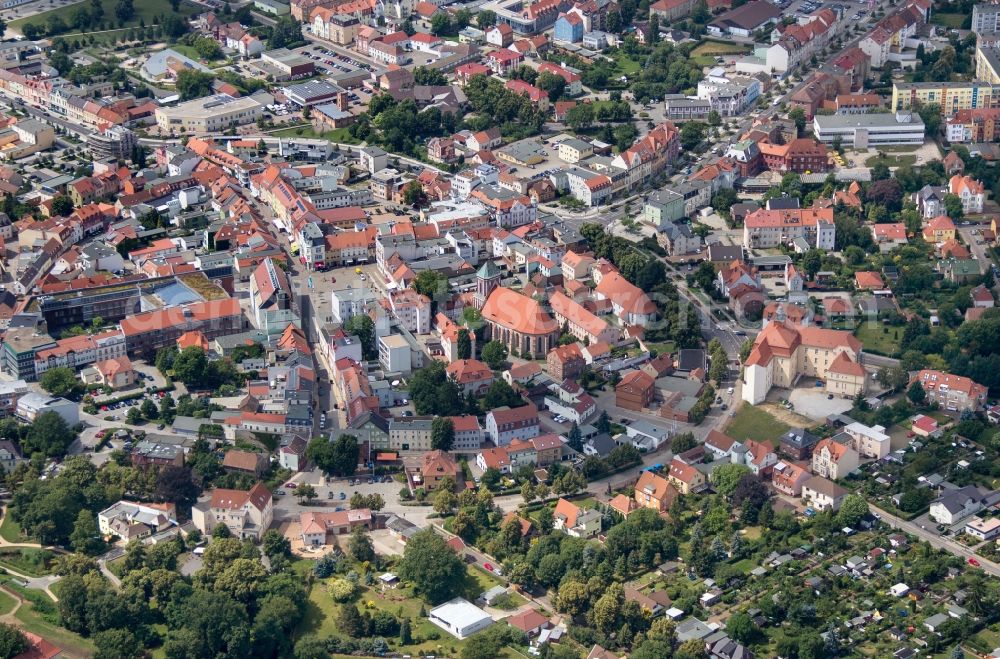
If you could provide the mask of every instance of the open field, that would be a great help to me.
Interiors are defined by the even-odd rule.
[[[868,158],[865,162],[865,166],[873,167],[883,162],[887,167],[894,167],[907,165],[911,166],[915,164],[916,160],[916,156],[911,154],[892,155],[886,154],[884,158],[876,155]]]
[[[27,547],[0,548],[0,566],[10,568],[18,572],[31,576],[44,576],[51,573],[51,564],[55,555],[50,551],[43,549]]]
[[[100,38],[103,33],[108,32],[113,38],[125,36],[119,29],[156,25],[158,18],[172,11],[169,3],[153,0],[134,0],[135,15],[129,20],[119,25],[115,14],[116,0],[100,0],[104,11],[102,22],[106,23],[105,28],[96,27],[82,32],[72,29],[59,36],[69,37],[90,36]],[[72,16],[81,5],[79,3],[62,7],[11,22],[10,27],[18,31],[27,23],[44,28],[52,16],[58,16],[68,25],[72,25]],[[178,14],[185,17],[204,11],[204,8],[187,1],[182,1],[178,10]]]
[[[748,52],[750,49],[743,45],[735,43],[706,40],[695,47],[691,52],[691,57],[697,57],[705,55],[717,56],[731,54],[740,54]]]
[[[268,132],[269,135],[280,137],[303,137],[321,139],[325,139],[337,143],[358,144],[359,142],[349,134],[348,129],[344,128],[329,131],[322,133],[318,133],[310,126],[296,126]]]
[[[787,431],[790,427],[762,409],[747,404],[743,404],[732,419],[726,428],[725,433],[736,440],[751,439],[757,441],[774,441]]]
[[[13,520],[5,509],[2,525],[0,523],[0,537],[11,543],[18,543],[26,541],[22,536],[22,530],[19,524]]]
[[[896,355],[899,349],[899,340],[897,336],[903,328],[887,327],[863,321],[855,330],[855,335],[862,343],[865,350],[891,357]]]
[[[965,14],[959,13],[945,13],[933,12],[930,18],[930,23],[956,29],[961,28],[966,16]]]
[[[44,592],[26,589],[13,582],[10,577],[4,577],[5,585],[23,598],[24,602],[14,615],[22,628],[43,637],[63,649],[68,657],[85,657],[93,655],[94,647],[92,642],[59,626],[56,605]]]

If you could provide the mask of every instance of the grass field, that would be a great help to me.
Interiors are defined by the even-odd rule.
[[[15,599],[4,591],[0,591],[0,615],[6,614],[13,610],[16,603]]]
[[[285,128],[267,133],[270,135],[281,137],[295,137],[299,136],[308,138],[325,139],[336,143],[357,144],[361,143],[350,135],[348,129],[344,128],[329,131],[322,133],[318,133],[313,129],[311,125]]]
[[[716,56],[731,54],[740,54],[749,52],[749,48],[736,43],[706,40],[702,42],[691,51],[691,56],[695,57],[707,55]]]
[[[966,17],[967,16],[961,13],[945,13],[933,12],[930,18],[930,23],[956,29],[961,28]]]
[[[880,163],[884,163],[887,167],[895,167],[907,165],[911,166],[915,164],[916,160],[916,156],[911,154],[903,154],[897,155],[885,154],[884,158],[877,155],[869,157],[865,162],[866,167],[873,167]]]
[[[0,536],[8,542],[15,543],[24,542],[22,535],[22,530],[19,524],[10,517],[5,509],[2,525],[0,523]]]
[[[871,351],[891,357],[899,351],[899,340],[895,335],[902,332],[901,328],[888,327],[884,328],[880,325],[863,321],[855,331],[855,335],[862,343],[865,350]]]
[[[622,74],[631,76],[642,68],[642,63],[633,59],[623,52],[619,50],[613,57],[616,63],[618,69]]]
[[[104,11],[102,22],[107,23],[107,30],[124,29],[143,25],[150,26],[157,24],[156,18],[171,11],[170,4],[159,0],[134,0],[135,15],[128,21],[119,26],[115,13],[116,0],[101,0]],[[18,31],[22,26],[28,23],[41,27],[46,25],[51,16],[59,16],[65,23],[70,24],[74,13],[79,5],[74,4],[61,7],[32,16],[12,21],[8,26]],[[204,8],[187,1],[181,1],[178,13],[185,17],[204,11]],[[99,27],[82,33],[99,38],[103,31]],[[68,30],[63,36],[79,36],[81,33],[75,30]]]
[[[2,548],[0,552],[0,566],[8,567],[20,573],[32,576],[44,576],[51,573],[51,564],[55,556],[51,551],[35,548]]]
[[[12,590],[20,594],[25,601],[15,614],[24,629],[40,636],[78,656],[91,656],[94,652],[94,647],[92,642],[59,626],[56,605],[43,591],[27,589],[20,586],[8,577],[4,577],[7,586]]]
[[[737,440],[751,439],[756,441],[775,440],[787,431],[790,427],[765,411],[744,403],[726,427],[725,434]]]
[[[368,588],[362,591],[355,604],[362,610],[385,610],[400,618],[410,618],[414,640],[419,642],[405,647],[407,654],[423,654],[434,653],[440,656],[458,656],[464,642],[453,637],[433,624],[425,617],[419,616],[422,608],[425,612],[433,608],[415,595],[411,585],[382,591],[377,587]],[[297,635],[314,635],[321,638],[344,635],[339,626],[339,605],[335,603],[326,591],[325,584],[328,580],[318,580],[311,588],[305,617],[299,627]],[[472,601],[482,592],[500,583],[494,576],[474,566],[470,566],[462,595]],[[387,639],[394,649],[399,649],[397,639]]]

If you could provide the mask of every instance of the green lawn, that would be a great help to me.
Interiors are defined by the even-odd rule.
[[[855,331],[855,335],[862,343],[865,350],[892,357],[899,351],[899,340],[896,335],[901,335],[903,328],[885,327],[880,324],[862,322]]]
[[[762,409],[744,403],[734,416],[726,428],[725,433],[729,436],[737,440],[751,439],[756,441],[775,440],[787,431],[790,427]]]
[[[51,573],[51,565],[55,557],[51,551],[35,548],[2,548],[0,552],[0,566],[7,567],[20,573],[32,576],[44,576]]]
[[[911,154],[892,155],[886,154],[884,158],[877,155],[869,157],[865,162],[866,167],[873,167],[880,163],[884,163],[887,167],[894,167],[907,165],[911,166],[915,164],[916,160],[916,156]]]
[[[118,28],[126,29],[139,26],[141,22],[148,27],[156,24],[156,18],[171,11],[170,4],[159,0],[134,0],[135,15],[129,20],[119,27],[115,14],[116,0],[101,0],[104,13],[102,21],[107,24],[106,30],[112,30]],[[9,26],[18,30],[25,24],[29,23],[39,26],[44,26],[51,16],[59,16],[65,23],[70,24],[74,13],[80,5],[72,4],[32,16],[12,21]],[[183,0],[179,6],[179,14],[186,17],[204,11],[204,8]],[[83,32],[100,38],[101,28],[97,27]],[[68,30],[63,36],[70,36],[82,34],[75,30]]]
[[[930,23],[956,29],[961,28],[966,15],[959,13],[942,13],[934,11],[930,18]]]
[[[295,137],[299,136],[308,138],[325,139],[333,142],[351,144],[360,144],[349,132],[348,128],[342,128],[322,133],[318,133],[313,129],[311,125],[302,125],[271,131],[267,134],[280,137]]]
[[[704,40],[690,52],[692,57],[707,55],[717,56],[731,54],[740,54],[750,52],[750,48],[736,43],[708,40]]]
[[[16,603],[15,599],[4,591],[0,591],[0,615],[6,614],[13,610]]]
[[[184,44],[173,44],[170,48],[175,51],[210,68],[223,65],[227,62],[224,57],[217,60],[205,60],[200,56],[198,52],[194,47]]]
[[[624,75],[630,76],[638,72],[642,67],[642,63],[629,57],[626,53],[620,51],[615,54],[613,58],[619,71]]]
[[[15,615],[23,628],[42,637],[72,653],[79,656],[91,656],[94,651],[93,642],[73,633],[58,625],[58,612],[55,603],[42,591],[23,588],[8,577],[4,577],[6,585],[12,590],[20,594],[25,601]]]
[[[398,617],[411,619],[413,637],[416,642],[403,648],[398,645],[398,639],[387,639],[394,650],[413,655],[436,654],[440,656],[458,656],[464,643],[431,623],[427,618],[419,616],[422,608],[425,612],[433,607],[414,594],[412,586],[404,584],[397,588],[383,591],[376,586],[363,590],[355,603],[362,611],[385,610]],[[323,638],[330,636],[342,636],[338,621],[339,607],[326,592],[325,583],[330,580],[317,580],[311,588],[305,617],[299,626],[296,636],[313,635]],[[470,566],[462,594],[466,598],[472,600],[484,591],[501,583],[496,577],[475,566]],[[515,594],[512,599],[520,605],[526,600]],[[517,656],[508,652],[505,656]]]
[[[2,523],[0,526],[0,536],[8,542],[15,543],[24,542],[20,525],[8,514],[6,509],[4,515]]]

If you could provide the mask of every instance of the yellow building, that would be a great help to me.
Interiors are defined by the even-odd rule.
[[[995,84],[1000,84],[1000,50],[988,47],[977,46],[975,59],[976,69],[976,79],[986,83]]]
[[[945,83],[929,82],[919,83],[894,83],[891,107],[892,112],[916,109],[923,105],[938,104],[944,116],[953,116],[958,110],[997,107],[1000,102],[1000,86],[984,82],[949,82]]]

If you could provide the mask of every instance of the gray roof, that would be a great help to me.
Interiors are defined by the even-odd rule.
[[[919,115],[907,113],[891,113],[881,114],[867,113],[869,114],[833,115],[815,115],[814,120],[815,124],[820,130],[842,128],[884,128],[903,125],[907,126],[923,128],[924,124]]]
[[[695,618],[690,617],[677,624],[675,631],[679,642],[683,642],[694,639],[701,640],[713,632],[706,624]]]

